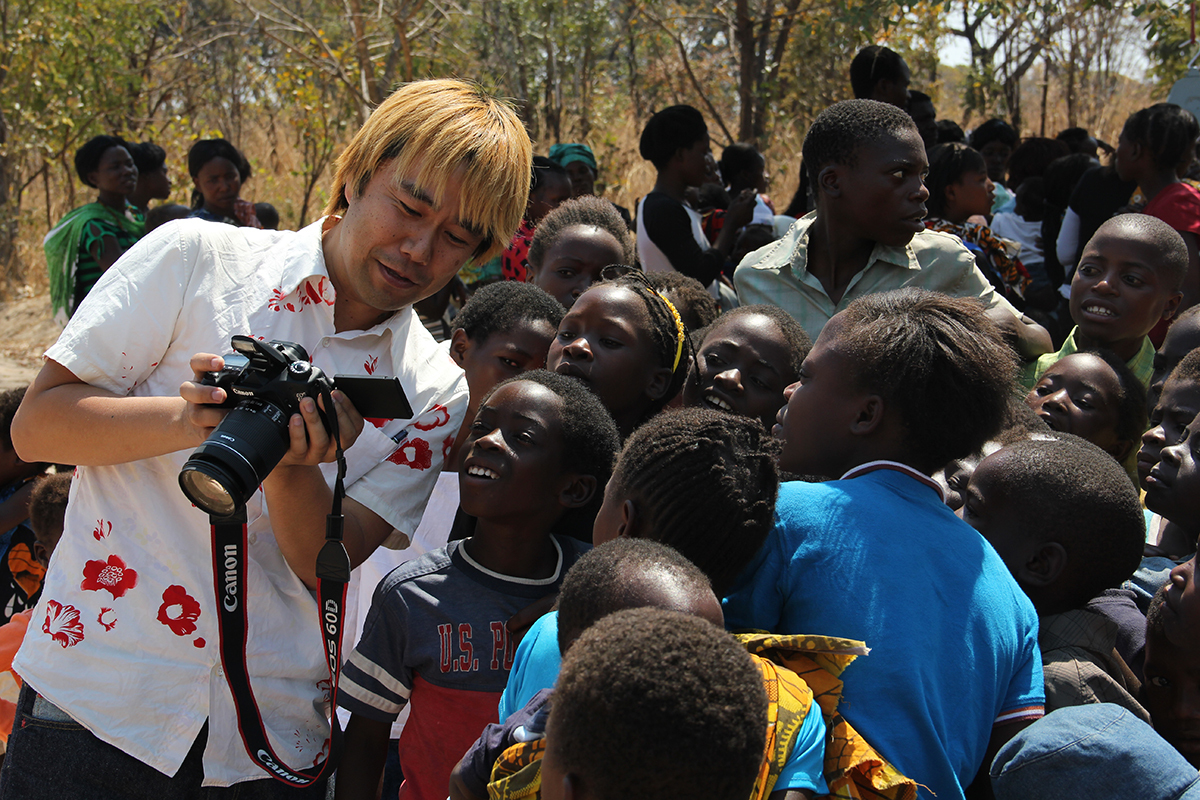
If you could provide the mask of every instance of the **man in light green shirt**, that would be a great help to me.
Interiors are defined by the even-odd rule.
[[[814,340],[828,320],[859,296],[910,286],[982,300],[1025,358],[1034,358],[1052,349],[1049,334],[997,294],[975,263],[974,257],[955,236],[926,230],[922,222],[928,192],[922,181],[928,167],[924,146],[912,120],[902,111],[875,101],[855,100],[834,104],[817,118],[806,137],[802,155],[816,188],[817,210],[796,222],[782,239],[747,256],[737,268],[733,279],[741,304],[768,303],[784,308]]]

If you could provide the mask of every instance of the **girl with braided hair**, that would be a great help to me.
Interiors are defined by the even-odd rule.
[[[671,546],[706,574],[718,598],[729,591],[738,575],[753,561],[771,529],[780,480],[776,460],[781,446],[755,418],[727,414],[704,407],[667,410],[638,429],[625,443],[604,493],[603,503],[593,528],[593,544],[597,547],[618,537],[650,539]],[[558,613],[553,611],[536,621],[518,646],[509,680],[500,702],[499,721],[523,707],[535,693],[554,684],[561,661],[558,639]]]
[[[680,391],[692,360],[692,350],[686,326],[672,303],[652,287],[640,269],[612,264],[601,272],[602,282],[595,284],[582,294],[563,318],[547,356],[547,369],[582,380],[599,398],[612,415],[623,438],[627,437],[640,425],[662,410]]]

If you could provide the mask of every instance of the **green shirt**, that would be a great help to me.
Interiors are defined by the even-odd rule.
[[[734,281],[741,304],[767,304],[779,306],[795,318],[814,341],[827,321],[859,297],[911,286],[944,293],[956,297],[976,297],[989,308],[1002,307],[1019,317],[1019,312],[997,293],[976,265],[974,257],[958,238],[949,234],[927,230],[916,233],[911,241],[903,247],[875,245],[864,269],[854,275],[839,301],[835,304],[818,279],[806,270],[810,226],[816,219],[815,211],[796,221],[783,238],[746,256],[735,271]]]
[[[1058,352],[1041,355],[1036,361],[1026,363],[1022,369],[1019,380],[1026,392],[1031,391],[1043,374],[1055,363],[1066,356],[1076,353],[1080,349],[1076,339],[1077,327],[1074,327]],[[1140,350],[1126,363],[1146,389],[1152,377],[1155,348],[1148,337],[1144,337]]]

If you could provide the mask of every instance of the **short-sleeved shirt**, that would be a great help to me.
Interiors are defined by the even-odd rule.
[[[588,546],[568,537],[551,537],[560,555],[554,573],[545,579],[524,579],[495,573],[471,558],[460,539],[396,569],[378,585],[360,642],[346,662],[338,703],[353,713],[390,723],[408,702],[412,708],[400,740],[400,764],[405,777],[401,799],[444,800],[452,768],[476,740],[486,724],[496,722],[496,706],[512,666],[513,644],[505,624],[513,614],[557,589],[564,575]]]
[[[1079,346],[1076,337],[1078,328],[1074,326],[1058,352],[1044,354],[1034,361],[1028,362],[1023,366],[1019,374],[1019,383],[1027,391],[1032,390],[1045,372],[1058,361],[1067,356],[1079,352]],[[1137,353],[1126,362],[1134,374],[1142,384],[1144,388],[1148,388],[1153,373],[1154,347],[1149,337],[1144,337],[1142,345]]]
[[[234,333],[299,343],[326,374],[396,375],[418,416],[368,424],[348,452],[347,493],[401,532],[416,531],[427,499],[459,427],[467,400],[466,380],[408,308],[370,329],[336,332],[333,319],[335,292],[324,262],[320,221],[298,232],[276,232],[184,220],[147,235],[108,270],[47,355],[86,382],[119,395],[178,397],[180,382],[191,379],[190,357],[198,352],[227,353]],[[209,519],[181,493],[177,477],[191,450],[182,451],[113,466],[79,467],[72,483],[63,534],[15,667],[31,686],[103,740],[168,775],[176,772],[206,721],[209,727],[203,762],[206,785],[224,786],[266,775],[245,753],[219,650]],[[321,758],[329,724],[322,712],[329,686],[315,597],[286,563],[272,532],[269,510],[260,490],[248,501],[248,669],[270,743],[294,767],[303,769]],[[331,483],[335,465],[321,467]]]
[[[916,233],[908,245],[897,247],[876,244],[864,269],[853,277],[839,301],[834,303],[817,277],[807,271],[807,252],[810,231],[818,212],[812,212],[796,222],[784,237],[746,256],[733,274],[740,304],[769,304],[781,307],[795,318],[814,342],[828,320],[859,297],[910,286],[941,292],[955,297],[976,297],[990,308],[1001,307],[1018,317],[1016,309],[996,292],[976,264],[974,257],[958,238],[948,234],[927,230]]]
[[[1044,695],[1036,612],[992,547],[943,503],[937,485],[908,466],[875,461],[851,471],[841,480],[817,484],[790,482],[781,486],[774,527],[767,541],[723,604],[729,629],[760,629],[782,634],[810,632],[865,641],[871,652],[846,670],[841,713],[900,772],[924,786],[922,797],[959,798],[980,768],[994,724],[1042,716]]]

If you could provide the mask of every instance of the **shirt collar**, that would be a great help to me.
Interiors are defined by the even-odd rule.
[[[876,242],[862,272],[868,271],[877,261],[904,269],[920,271],[922,267],[918,261],[911,240],[908,244],[901,246],[889,246]],[[807,272],[807,254],[809,243],[809,232],[817,217],[817,212],[813,211],[801,218],[796,225],[796,237],[789,261],[791,269],[798,274]]]
[[[327,225],[330,229],[340,217],[323,217],[300,230],[295,241],[298,257],[281,258],[283,265],[279,288],[280,293],[284,296],[290,295],[308,278],[330,278],[323,252],[323,235]]]
[[[871,472],[882,470],[891,470],[903,473],[923,484],[930,487],[936,492],[943,503],[945,502],[945,491],[939,484],[930,477],[910,466],[902,463],[888,460],[877,460],[858,465],[841,476],[841,480],[846,480],[856,478]]]

